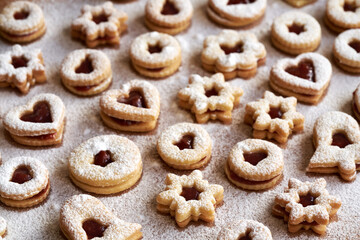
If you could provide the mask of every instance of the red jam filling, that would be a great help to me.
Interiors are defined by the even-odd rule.
[[[107,151],[101,151],[94,156],[94,164],[102,167],[106,167],[109,164],[113,162],[111,155],[111,153],[108,149]]]
[[[168,0],[166,0],[166,1],[162,9],[161,14],[164,15],[175,15],[179,13],[179,11],[173,3]]]
[[[346,1],[343,7],[344,11],[346,11],[355,12],[357,8],[356,5],[351,3],[346,3]]]
[[[50,133],[52,134],[48,134],[36,136],[30,136],[30,138],[32,138],[42,140],[49,140],[54,139],[57,133]]]
[[[332,136],[333,140],[332,138],[332,144],[330,145],[341,147],[339,148],[344,148],[348,145],[352,143],[350,141],[345,134],[341,133],[337,133]]]
[[[308,60],[303,60],[297,65],[299,66],[290,66],[285,69],[285,71],[292,75],[296,76],[300,78],[314,82],[316,81],[315,76],[314,66],[312,61]]]
[[[94,69],[92,64],[92,60],[88,57],[86,57],[85,60],[83,60],[81,64],[75,69],[75,73],[79,74],[82,73],[87,74],[91,73]]]
[[[176,145],[180,150],[187,149],[193,149],[193,144],[194,136],[190,135],[185,135],[180,139],[181,140],[173,145]]]
[[[88,220],[84,222],[82,226],[87,235],[88,239],[91,239],[96,237],[100,238],[103,237],[105,231],[107,227],[93,220]]]
[[[354,49],[357,53],[360,53],[360,41],[357,41],[355,40],[351,42],[350,41],[349,46]]]
[[[93,16],[92,21],[96,23],[97,24],[99,24],[103,22],[107,22],[108,21],[108,17],[107,15],[103,13],[104,14],[96,15],[98,16]]]
[[[360,168],[360,164],[356,164],[356,168]]]
[[[270,111],[267,113],[270,115],[271,119],[280,118],[282,118],[283,114],[283,113],[280,108],[274,107],[270,107]]]
[[[303,25],[299,25],[295,23],[294,23],[290,26],[288,26],[288,28],[289,32],[290,32],[294,33],[298,35],[303,32],[305,31],[304,27]]]
[[[227,5],[242,4],[249,4],[254,2],[257,0],[229,0],[227,4]]]
[[[254,166],[255,166],[261,161],[267,157],[269,155],[265,152],[256,152],[252,153],[245,153],[243,154],[244,158],[245,161],[248,162]]]
[[[30,173],[29,169],[25,166],[19,166],[14,172],[12,177],[11,182],[15,182],[19,184],[22,184],[26,182],[31,180],[32,179],[32,175]]]
[[[40,102],[35,105],[32,113],[24,114],[26,115],[21,116],[21,120],[26,122],[43,123],[47,123],[52,122],[52,118],[50,109],[49,105],[45,102]]]
[[[27,19],[29,15],[29,12],[25,11],[17,11],[19,12],[15,12],[13,16],[15,18],[13,19],[20,20]]]
[[[245,236],[239,237],[238,240],[252,240],[252,238],[250,236],[250,232],[246,232]]]
[[[304,196],[300,196],[300,200],[299,203],[302,204],[303,207],[312,206],[310,205],[315,205],[315,200],[316,198],[309,193],[308,194]]]
[[[180,195],[186,199],[186,201],[193,200],[199,200],[199,196],[201,192],[200,192],[196,189],[193,187],[187,188],[189,187],[184,187],[183,186],[182,191]]]
[[[205,94],[208,98],[212,96],[218,96],[218,91],[214,88],[213,88],[209,90],[206,90]]]
[[[227,45],[222,45],[220,46],[223,51],[224,51],[226,55],[228,55],[232,53],[242,53],[244,51],[243,47],[243,43],[238,43],[238,44],[232,47],[226,46]]]
[[[98,85],[90,85],[88,86],[74,86],[74,88],[78,91],[82,91],[83,92],[87,91],[96,86]]]
[[[140,123],[142,122],[128,120],[120,119],[112,117],[110,118],[115,122],[120,125],[127,126],[135,125]]]
[[[148,51],[151,53],[149,54],[158,53],[162,52],[162,47],[158,44],[153,46],[148,46]]]
[[[16,68],[27,67],[28,59],[23,56],[19,57],[12,57],[11,63],[15,69]]]
[[[146,105],[145,100],[141,92],[137,91],[132,91],[129,93],[129,97],[125,98],[126,97],[122,97],[117,100],[120,103],[122,103],[130,105],[136,107],[142,108],[146,108]]]

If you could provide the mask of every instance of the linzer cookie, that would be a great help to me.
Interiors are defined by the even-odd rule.
[[[193,14],[193,8],[190,0],[148,0],[145,7],[145,23],[148,28],[154,31],[161,32],[173,35],[177,34],[183,31],[189,27],[191,23],[191,19]]]
[[[304,53],[293,59],[284,58],[277,61],[271,70],[270,77],[270,86],[277,92],[284,96],[291,96],[296,97],[298,101],[311,104],[315,104],[319,102],[325,94],[330,82],[332,74],[332,66],[328,59],[321,55],[316,53]]]
[[[257,240],[255,239],[262,240],[271,240],[273,239],[270,231],[268,227],[267,227],[261,223],[253,220],[237,220],[239,221],[227,223],[221,230],[218,236],[217,240],[247,240],[252,239]]]
[[[360,29],[351,29],[353,30],[348,30],[340,34],[335,40],[333,47],[333,53],[335,61],[340,68],[347,72],[354,73],[360,73]]]
[[[138,80],[133,80],[123,85],[122,85],[120,89],[113,89],[106,92],[100,99],[100,107],[101,109],[100,114],[105,124],[113,129],[134,132],[145,132],[153,130],[156,126],[160,111],[160,98],[159,93],[155,86],[146,81]]]
[[[195,221],[202,220],[206,222],[214,222],[215,218],[215,209],[223,200],[223,192],[224,190],[222,186],[214,184],[209,184],[208,181],[204,180],[202,174],[199,170],[195,170],[188,176],[185,175],[179,176],[172,174],[168,174],[165,181],[166,189],[158,195],[156,199],[157,203],[157,209],[160,213],[169,214],[174,217],[176,222],[179,227],[186,227],[190,221]]]
[[[27,50],[23,49],[20,45],[14,45],[11,51],[6,52],[0,55],[0,87],[10,87],[17,88],[20,92],[24,94],[28,93],[30,87],[36,83],[42,83],[46,81],[46,77],[44,64],[41,49]]]
[[[258,41],[255,35],[249,32],[239,32],[231,30],[223,30],[220,34],[207,37],[204,42],[201,58],[203,68],[208,71],[213,72],[220,72],[224,74],[226,80],[232,79],[238,77],[247,79],[253,77],[257,71],[257,67],[265,63],[266,59],[266,51],[264,45]]]
[[[177,71],[181,64],[181,48],[178,42],[175,38],[170,35],[162,33],[156,32],[152,32],[150,33],[146,33],[139,36],[135,39],[131,45],[130,50],[130,56],[134,69],[142,75],[147,77],[154,78],[163,78],[167,77],[171,75]]]
[[[351,29],[360,28],[360,12],[356,9],[360,8],[360,3],[355,0],[328,0],[326,5],[325,24],[333,31],[339,33]]]
[[[0,166],[0,201],[6,205],[11,207],[24,208],[31,207],[44,201],[50,192],[50,188],[49,173],[47,169],[39,160],[28,157],[17,157],[3,162]]]
[[[266,0],[209,0],[208,3],[207,12],[210,19],[214,22],[229,28],[240,27],[253,23],[261,18],[265,13],[267,2]]]
[[[298,7],[299,8],[309,4],[311,4],[317,1],[318,0],[283,0],[285,1],[289,4],[295,7]]]
[[[178,123],[168,128],[162,132],[157,142],[157,150],[161,158],[170,166],[176,169],[185,170],[190,170],[202,167],[210,161],[211,157],[212,142],[210,137],[206,130],[199,125],[190,123]]]
[[[182,89],[178,92],[178,103],[181,108],[187,109],[194,113],[197,123],[205,123],[211,120],[219,120],[227,124],[231,123],[232,117],[232,109],[239,104],[240,98],[243,94],[243,90],[238,87],[233,87],[225,81],[223,74],[219,73],[209,77],[204,77],[194,74],[189,79],[189,84],[186,88]]]
[[[352,109],[355,117],[359,122],[360,120],[360,83],[354,92],[353,94]]]
[[[276,96],[267,90],[264,94],[263,98],[257,101],[251,102],[246,105],[245,112],[244,122],[252,126],[253,130],[253,137],[260,139],[273,139],[280,143],[285,143],[292,132],[298,132],[303,130],[304,126],[304,116],[300,113],[296,111],[297,100],[293,97],[284,98],[280,96]]]
[[[73,38],[78,39],[84,42],[89,48],[93,48],[99,45],[118,45],[120,41],[120,37],[121,33],[127,29],[127,25],[125,23],[127,20],[127,14],[114,8],[113,3],[108,1],[100,5],[94,6],[86,5],[82,8],[80,16],[72,22],[71,29],[71,34]]]
[[[6,234],[7,226],[6,220],[4,218],[0,217],[0,239],[3,239]]]
[[[280,50],[287,53],[291,54],[296,55],[307,52],[311,52],[317,49],[320,44],[321,38],[321,29],[320,25],[315,18],[308,14],[303,12],[297,11],[290,11],[281,15],[275,19],[272,25],[271,32],[271,37],[273,45]]]
[[[106,239],[137,240],[142,238],[141,225],[136,223],[129,223],[121,220],[116,216],[98,199],[89,195],[83,194],[73,196],[67,200],[65,202],[60,211],[60,227],[66,238],[70,240]]]
[[[329,223],[329,219],[335,215],[341,206],[341,200],[337,197],[329,194],[325,187],[326,187],[326,181],[322,178],[317,179],[313,182],[302,182],[292,177],[289,181],[288,188],[282,193],[278,194],[275,198],[275,203],[272,210],[273,215],[284,219],[284,221],[288,223],[288,231],[293,233],[303,229],[307,230],[311,229],[318,234],[324,234]]]
[[[15,141],[21,144],[31,146],[48,146],[58,144],[62,142],[65,122],[65,107],[61,99],[57,95],[46,93],[48,94],[39,94],[34,97],[25,105],[15,107],[6,114],[3,120],[3,124],[5,128],[10,134]]]
[[[46,27],[42,10],[37,4],[27,1],[15,1],[10,3],[5,6],[0,14],[0,36],[7,40],[11,42],[18,43],[26,43],[31,42],[39,38],[44,35],[46,31]]]
[[[120,192],[130,188],[139,180],[142,174],[142,161],[140,152],[137,146],[127,138],[115,135],[103,135],[89,139],[77,147],[70,155],[68,165],[69,175],[74,184],[85,191],[100,194],[111,194]]]
[[[102,92],[109,87],[112,81],[112,73],[111,64],[109,58],[101,51],[97,50],[85,49],[76,50],[67,55],[65,59],[63,60],[60,71],[61,78],[64,85],[68,90],[75,94],[83,96],[88,96],[95,95]]]
[[[248,139],[236,144],[231,151],[227,162],[225,166],[225,172],[229,180],[238,187],[249,190],[261,190],[268,189],[274,186],[278,183],[282,176],[284,162],[283,161],[283,155],[281,149],[274,144],[267,141],[256,139]]]
[[[307,168],[307,172],[326,173],[326,174],[339,173],[342,178],[347,181],[352,181],[356,179],[356,171],[360,169],[360,129],[356,120],[346,113],[336,111],[332,111],[324,114],[317,119],[314,126],[313,140],[316,150],[309,163]]]

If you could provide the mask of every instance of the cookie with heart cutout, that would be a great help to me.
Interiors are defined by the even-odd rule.
[[[218,236],[217,240],[252,240],[273,240],[272,235],[268,227],[267,227],[261,223],[253,220],[239,220],[237,221],[231,222],[226,224],[221,230]]]
[[[66,200],[60,211],[60,228],[68,240],[86,240],[95,238],[98,239],[111,239],[134,240],[142,239],[141,225],[136,223],[129,223],[122,220],[116,216],[98,199],[89,195],[83,194],[75,195]]]
[[[7,160],[0,165],[0,201],[6,205],[11,207],[24,208],[31,207],[41,203],[46,199],[50,191],[49,172],[42,162],[34,158],[28,157],[18,157]]]
[[[333,48],[333,54],[335,61],[340,68],[347,72],[356,74],[360,74],[360,29],[351,29],[344,32],[337,36],[334,43]]]
[[[7,229],[7,224],[5,219],[1,217],[0,218],[0,240],[1,240],[5,237]]]
[[[359,122],[360,120],[360,84],[359,84],[356,89],[353,93],[352,107],[353,113],[355,117]]]
[[[160,96],[156,87],[146,81],[140,80],[133,80],[123,85],[122,85],[120,89],[116,89],[110,90],[103,94],[100,100],[100,107],[101,109],[100,114],[105,124],[114,129],[123,131],[140,132],[145,132],[153,130],[156,126],[160,111]]]
[[[330,82],[332,74],[332,67],[330,61],[322,55],[315,53],[304,53],[293,59],[286,58],[278,60],[273,66],[270,73],[270,86],[277,92],[284,96],[291,96],[296,97],[298,101],[310,104],[317,104],[325,94]]]
[[[4,127],[15,141],[21,144],[31,146],[48,146],[58,144],[62,142],[65,122],[65,107],[62,101],[58,96],[48,93],[37,95],[28,101],[26,105],[15,107],[6,114],[3,120]]]
[[[283,0],[292,6],[299,8],[303,7],[303,6],[311,4],[317,1],[318,0]]]
[[[355,29],[360,27],[360,11],[358,10],[360,7],[360,2],[353,0],[328,0],[326,6],[326,13],[324,19],[324,21],[328,28],[337,33],[340,33],[347,30],[351,29]]]
[[[75,94],[82,96],[88,96],[95,95],[102,92],[109,87],[112,81],[112,73],[111,64],[109,58],[102,51],[90,49],[82,49],[80,50],[76,50],[68,54],[63,61],[60,69],[60,73],[62,81],[65,87],[70,91]]]
[[[360,168],[360,130],[358,122],[348,114],[336,111],[331,111],[320,116],[315,122],[313,136],[313,140],[316,150],[310,161],[306,170],[307,172],[324,173],[326,174],[339,173],[342,178],[346,181],[352,181],[356,179],[356,173]]]

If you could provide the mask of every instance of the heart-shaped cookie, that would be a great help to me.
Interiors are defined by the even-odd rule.
[[[78,240],[85,240],[94,238],[99,239],[111,239],[136,240],[142,238],[141,225],[136,223],[129,223],[119,219],[98,199],[89,195],[83,194],[79,195],[76,195],[67,200],[61,209],[60,214],[60,227],[67,239]]]
[[[151,84],[145,81],[139,80],[134,80],[125,84],[119,89],[108,90],[100,99],[101,116],[105,123],[110,127],[118,130],[142,132],[149,131],[155,128],[160,111],[160,98],[158,90]]]
[[[5,115],[3,122],[5,129],[8,131],[15,141],[21,144],[32,146],[44,146],[57,144],[62,141],[65,113],[65,107],[61,99],[57,96],[53,94],[39,94],[31,99],[26,105],[19,106],[12,109]]]
[[[295,96],[299,101],[312,104],[316,104],[324,94],[329,85],[332,73],[332,69],[331,64],[328,59],[317,53],[306,53],[300,55],[294,59],[285,58],[277,61],[271,70],[270,77],[270,86],[276,91],[285,96]]]

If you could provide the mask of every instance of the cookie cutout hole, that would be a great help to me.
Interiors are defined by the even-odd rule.
[[[331,145],[341,147],[339,148],[344,148],[348,145],[352,143],[351,142],[348,138],[344,133],[334,133],[332,137],[332,141]]]
[[[196,189],[197,188],[191,187],[184,187],[183,186],[182,191],[180,195],[186,199],[186,201],[195,200],[199,200],[199,197],[201,192]]]
[[[106,151],[101,151],[97,153],[94,157],[94,164],[102,167],[106,167],[109,164],[115,161],[112,160],[111,152],[108,150]]]
[[[229,0],[227,4],[228,5],[244,4],[249,4],[254,2],[257,0]]]
[[[150,45],[148,46],[148,50],[150,54],[158,53],[162,52],[162,47],[158,44],[154,45]]]
[[[244,236],[239,237],[238,240],[252,240],[252,237],[250,237],[250,230],[247,230],[245,234],[244,235]]]
[[[353,3],[345,2],[343,8],[345,12],[356,12],[357,6],[356,8],[356,4],[354,1]]]
[[[243,47],[243,43],[237,43],[239,44],[234,45],[236,46],[230,47],[226,45],[220,45],[221,49],[223,50],[226,55],[228,55],[232,53],[242,53],[244,51]]]
[[[11,179],[11,182],[16,182],[14,183],[22,184],[29,181],[33,178],[31,172],[28,168],[29,167],[23,166],[19,166],[14,172]]]
[[[293,23],[292,25],[288,26],[288,28],[289,32],[290,32],[294,33],[298,35],[302,33],[303,32],[305,32],[304,25],[296,24],[298,23]]]
[[[108,227],[94,220],[89,219],[91,220],[84,221],[82,226],[87,235],[88,239],[92,239],[97,237],[99,238],[103,237],[104,233],[104,232],[106,229]]]
[[[20,118],[21,120],[26,122],[41,123],[48,123],[53,122],[51,114],[50,107],[47,102],[40,102],[36,104],[33,109],[33,112],[25,114]]]
[[[348,44],[351,48],[352,48],[358,53],[360,53],[360,41],[354,40],[352,41]]]
[[[183,136],[180,140],[180,141],[174,144],[176,146],[181,150],[188,149],[193,149],[193,146],[194,136],[189,134],[187,134]]]
[[[245,153],[243,154],[244,160],[245,161],[249,163],[254,166],[255,166],[261,161],[266,158],[267,158],[268,154],[265,152],[254,152],[252,153]]]
[[[292,75],[312,82],[316,82],[314,66],[312,61],[308,60],[303,60],[296,66],[290,66],[285,69],[285,71]]]
[[[27,67],[28,61],[28,59],[23,56],[19,56],[21,57],[12,57],[11,62],[11,63],[15,69],[23,67]]]
[[[28,11],[23,10],[15,12],[13,16],[15,20],[22,20],[27,19],[30,13]]]
[[[300,196],[300,200],[299,203],[302,204],[303,207],[312,206],[310,205],[315,205],[315,201],[316,197],[312,196],[309,192],[308,194],[304,196]]]
[[[270,107],[270,109],[268,113],[270,115],[271,119],[281,118],[279,119],[281,119],[283,115],[283,113],[280,108],[276,107]]]
[[[172,2],[173,1],[166,0],[165,4],[164,4],[162,9],[161,12],[162,15],[175,15],[179,13],[179,11],[176,7]]]
[[[75,73],[79,74],[83,73],[84,74],[88,74],[94,71],[93,64],[92,65],[92,60],[87,56],[75,70]]]
[[[130,105],[136,107],[142,108],[146,108],[146,106],[145,99],[140,91],[131,91],[128,97],[120,97],[117,101],[120,103],[122,103]]]
[[[99,24],[103,22],[107,22],[108,20],[108,16],[106,14],[102,13],[103,14],[97,15],[92,17],[92,21],[96,23],[97,24]]]
[[[212,96],[218,96],[219,94],[219,93],[214,87],[209,90],[206,90],[205,93],[206,97],[208,97],[208,98]]]

